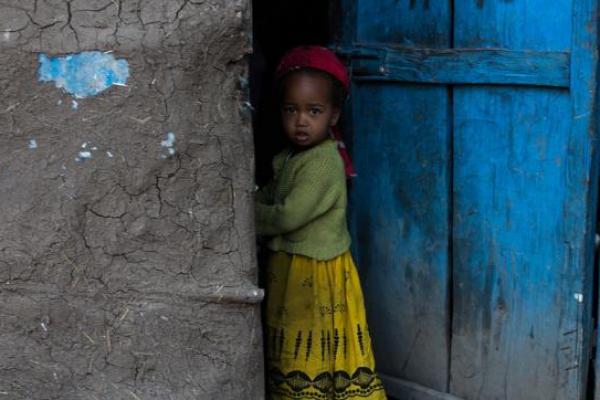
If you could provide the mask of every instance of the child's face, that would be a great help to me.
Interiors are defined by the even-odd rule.
[[[284,84],[284,92],[282,108],[282,114],[283,128],[286,136],[294,145],[300,148],[309,148],[320,143],[328,137],[330,127],[334,126],[339,119],[340,111],[332,105],[332,83],[327,77],[316,74],[295,73],[288,77]]]

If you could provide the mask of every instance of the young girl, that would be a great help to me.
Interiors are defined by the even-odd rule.
[[[386,399],[381,381],[376,375],[359,279],[349,251],[350,239],[346,223],[346,176],[353,173],[347,154],[332,136],[349,88],[349,80],[345,67],[332,52],[322,47],[304,46],[290,50],[283,58],[276,72],[280,93],[282,124],[290,146],[274,158],[274,179],[257,194],[256,213],[258,234],[270,236],[268,246],[271,251],[267,276],[266,321],[268,388],[270,399]]]

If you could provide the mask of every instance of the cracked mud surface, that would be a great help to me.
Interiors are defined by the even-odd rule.
[[[252,302],[256,280],[252,216],[253,154],[248,111],[241,106],[246,99],[244,55],[249,52],[249,6],[247,0],[0,0],[0,204],[0,399],[259,399],[262,394],[262,363],[259,309]],[[90,50],[109,51],[128,61],[131,75],[125,87],[113,87],[95,97],[79,99],[75,110],[71,96],[37,79],[37,54],[59,55]],[[175,132],[175,156],[165,158],[161,143],[168,132]],[[84,143],[93,155],[89,161],[75,161]],[[27,148],[33,138],[38,147]]]

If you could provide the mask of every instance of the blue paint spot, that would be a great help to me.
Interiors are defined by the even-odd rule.
[[[165,140],[161,141],[161,146],[167,149],[168,152],[170,156],[175,155],[176,151],[174,147],[175,139],[175,135],[172,131],[167,133],[167,137]],[[165,154],[161,155],[161,159],[166,159],[167,157]]]
[[[167,139],[162,141],[161,142],[161,146],[164,147],[170,148],[174,146],[175,138],[175,134],[172,132],[168,132],[167,135]]]
[[[90,151],[80,151],[78,154],[78,156],[75,160],[78,162],[82,162],[88,160],[92,158],[92,155]]]
[[[50,82],[54,81],[57,88],[61,88],[78,99],[99,94],[113,85],[125,85],[129,75],[128,61],[122,59],[118,60],[111,54],[94,51],[86,52],[59,57],[49,57],[44,54],[39,55],[40,66],[39,71],[39,81],[44,82]]]

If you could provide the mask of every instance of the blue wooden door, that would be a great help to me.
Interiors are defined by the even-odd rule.
[[[519,400],[580,399],[585,395],[591,332],[592,225],[597,184],[594,144],[596,136],[597,0],[344,0],[338,51],[349,59],[353,77],[353,90],[346,122],[358,176],[352,183],[350,220],[356,257],[361,271],[378,366],[391,392],[405,399],[502,399]]]

